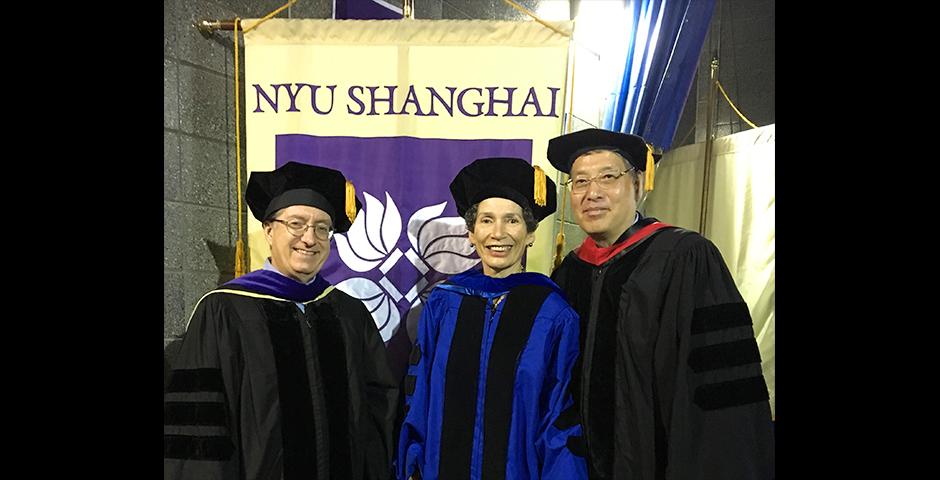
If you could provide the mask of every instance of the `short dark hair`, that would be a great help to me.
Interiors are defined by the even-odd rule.
[[[531,233],[535,231],[538,225],[538,222],[535,218],[531,209],[527,207],[522,207],[522,216],[526,225],[527,233]],[[463,217],[466,223],[468,231],[473,232],[473,230],[478,212],[479,203],[477,203],[468,208]]]

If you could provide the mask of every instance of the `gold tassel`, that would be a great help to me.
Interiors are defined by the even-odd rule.
[[[563,256],[565,240],[564,229],[567,209],[566,206],[566,200],[568,196],[565,181],[567,181],[568,175],[566,174],[562,174],[562,188],[560,194],[562,200],[560,210],[561,214],[561,218],[559,226],[559,232],[556,236],[555,251],[553,262],[553,270],[559,267],[563,260]]]
[[[544,171],[538,166],[533,166],[534,172],[534,192],[533,192],[535,204],[539,206],[545,206],[547,202],[547,195],[546,176]]]
[[[357,214],[356,207],[355,188],[351,181],[347,180],[345,184],[345,212],[350,222],[354,222]]]
[[[246,273],[245,257],[244,250],[245,250],[243,241],[240,237],[236,242],[236,246],[235,255],[236,256],[235,263],[235,278],[240,277]]]
[[[654,186],[654,174],[655,164],[653,156],[653,150],[650,144],[647,144],[647,152],[645,176],[645,191],[648,192],[653,190]]]
[[[555,252],[553,264],[553,270],[558,268],[562,262],[563,259],[562,254],[564,250],[565,238],[564,234],[561,230],[556,237],[555,246]],[[562,222],[562,228],[564,228],[564,223]]]

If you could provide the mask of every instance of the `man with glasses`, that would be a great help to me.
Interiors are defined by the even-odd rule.
[[[717,248],[701,235],[642,216],[637,209],[653,185],[653,171],[658,158],[642,137],[590,128],[554,138],[548,143],[548,159],[559,170],[569,174],[571,209],[578,224],[588,235],[581,246],[569,253],[552,276],[581,318],[580,356],[571,385],[580,416],[584,435],[573,442],[587,453],[590,479],[771,479],[774,471],[773,438],[768,396],[749,312]]]
[[[164,478],[199,479],[281,478],[286,479],[387,479],[391,475],[392,435],[398,395],[397,384],[389,371],[384,346],[370,313],[362,303],[330,285],[318,272],[328,257],[332,232],[347,232],[361,205],[350,182],[337,170],[290,162],[271,172],[252,172],[245,197],[253,215],[260,221],[271,252],[262,269],[243,275],[206,294],[198,303],[188,325],[165,392]]]

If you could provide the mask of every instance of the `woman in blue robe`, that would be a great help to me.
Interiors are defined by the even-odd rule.
[[[481,259],[482,271],[475,268],[454,276],[433,290],[422,312],[404,386],[406,395],[405,416],[400,435],[397,468],[398,479],[472,479],[476,480],[587,479],[580,425],[568,388],[579,345],[579,319],[556,284],[543,274],[525,271],[522,260],[526,249],[532,245],[537,224],[556,209],[556,185],[539,169],[518,158],[486,158],[475,161],[460,171],[450,186],[458,211],[467,221],[469,239]]]

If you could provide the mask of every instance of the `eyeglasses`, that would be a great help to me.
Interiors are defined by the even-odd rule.
[[[633,168],[616,173],[610,172],[604,172],[592,177],[581,177],[571,178],[562,184],[568,186],[573,193],[585,193],[592,182],[596,182],[599,187],[603,189],[607,189],[613,186],[619,178],[633,170]]]
[[[321,224],[310,225],[296,220],[285,221],[278,219],[271,219],[274,221],[284,224],[290,234],[296,237],[302,237],[308,228],[313,228],[314,234],[319,240],[329,240],[333,234],[333,229],[327,225]]]

